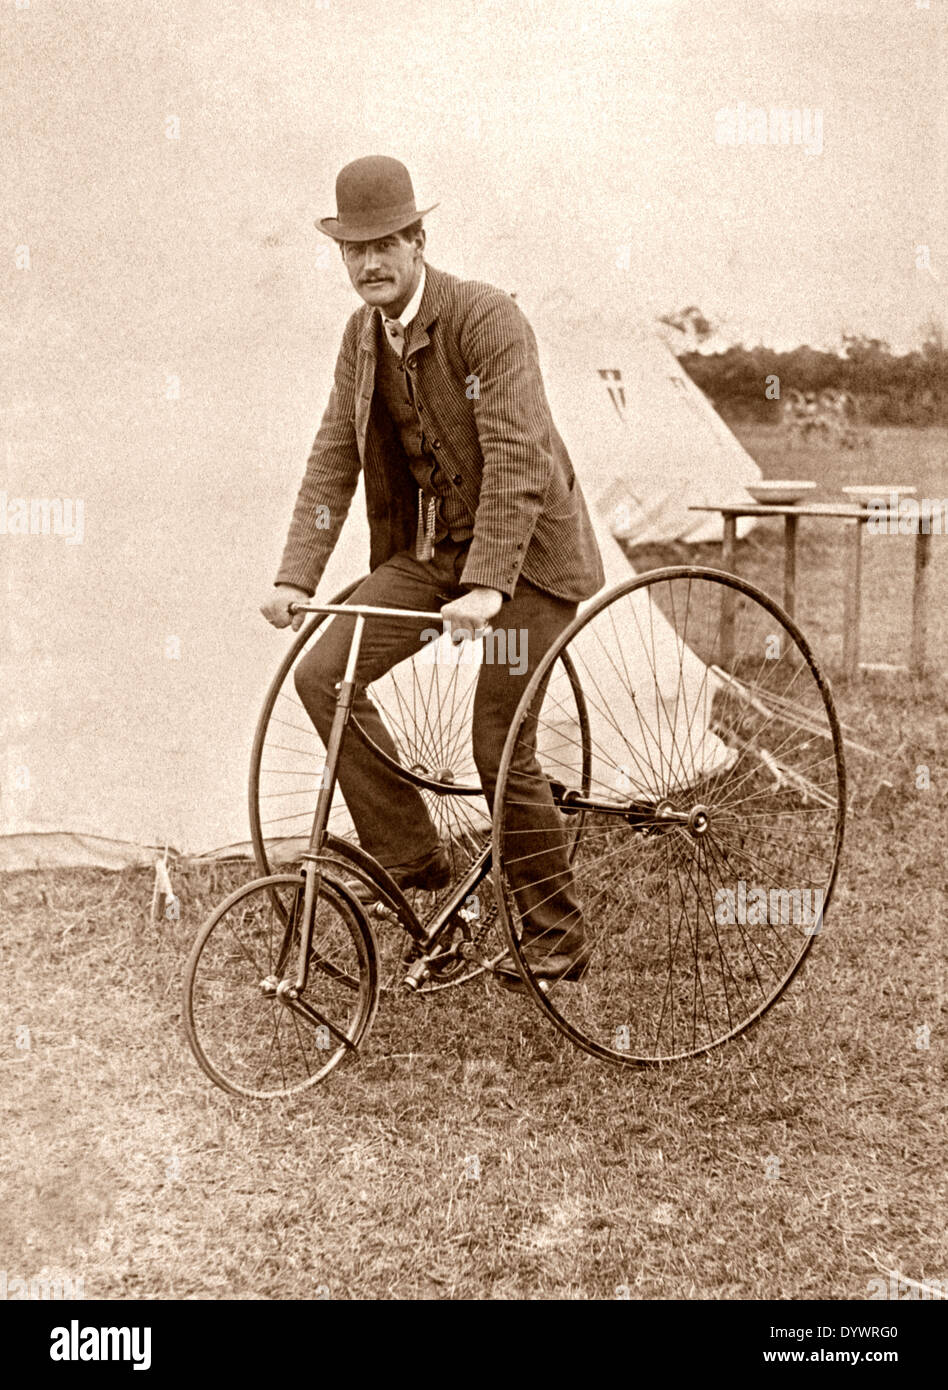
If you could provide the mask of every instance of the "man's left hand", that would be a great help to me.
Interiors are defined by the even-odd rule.
[[[503,594],[494,588],[477,587],[445,605],[440,611],[445,624],[445,630],[456,640],[461,637],[471,640],[489,625],[490,619],[498,613],[503,603]]]

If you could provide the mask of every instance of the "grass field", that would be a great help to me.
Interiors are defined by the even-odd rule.
[[[241,1103],[210,1086],[182,1040],[179,998],[183,963],[200,920],[232,884],[251,876],[246,866],[176,866],[182,921],[150,927],[151,874],[63,871],[1,877],[4,998],[0,1051],[6,1101],[0,1149],[0,1266],[12,1277],[59,1271],[82,1279],[87,1298],[462,1298],[863,1299],[881,1264],[915,1280],[948,1280],[944,1217],[946,825],[948,821],[948,691],[943,672],[948,640],[948,540],[935,538],[930,678],[877,674],[835,689],[841,715],[876,756],[850,755],[851,808],[843,866],[832,910],[803,973],[754,1031],[704,1059],[661,1069],[618,1072],[574,1050],[525,1002],[483,981],[427,1000],[386,996],[362,1060],[293,1102]],[[916,483],[920,495],[948,497],[947,432],[875,431],[871,453],[788,452],[777,435],[761,428],[743,436],[769,477],[817,477],[829,488],[866,480]],[[866,548],[864,659],[897,662],[905,653],[913,542],[884,537]],[[839,659],[841,549],[834,525],[815,522],[801,532],[799,620],[832,671]],[[780,526],[763,524],[739,550],[742,572],[779,594]],[[635,555],[638,568],[682,552]],[[714,546],[694,557],[715,564]]]

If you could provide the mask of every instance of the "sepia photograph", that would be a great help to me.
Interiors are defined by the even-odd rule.
[[[0,1302],[15,1302],[30,1363],[112,1362],[161,1375],[185,1368],[184,1337],[209,1326],[235,1369],[295,1334],[291,1305],[354,1302],[634,1303],[637,1338],[680,1338],[696,1366],[815,1362],[916,1365],[937,1313],[902,1306],[948,1299],[945,1067],[948,893],[948,4],[917,0],[2,0],[3,333],[0,339],[0,1001]]]

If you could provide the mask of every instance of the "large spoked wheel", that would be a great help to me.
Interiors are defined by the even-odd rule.
[[[398,753],[398,772],[418,788],[452,864],[451,884],[437,893],[406,890],[407,903],[420,922],[427,923],[447,903],[456,886],[490,845],[491,821],[472,756],[470,726],[478,669],[473,648],[461,648],[459,660],[443,660],[446,651],[428,644],[367,688]],[[259,718],[251,758],[249,805],[252,840],[259,874],[271,874],[275,867],[297,864],[312,825],[325,750],[296,692],[293,672],[326,620],[318,615],[301,629],[271,683]],[[456,914],[440,963],[420,992],[433,992],[467,982],[502,956],[507,948],[497,916],[492,880],[485,877]],[[568,772],[576,785],[588,785],[591,758],[582,688],[566,653],[549,677],[545,741],[540,751],[553,777]],[[402,982],[412,953],[392,911],[380,903],[375,910],[383,989]],[[342,839],[358,843],[343,801],[337,790],[328,829]],[[346,738],[359,738],[390,766],[391,759],[353,718]],[[334,598],[333,603],[344,603],[361,583],[361,578]],[[573,816],[569,831],[574,841],[579,828]]]
[[[371,931],[357,903],[324,872],[315,904],[307,985],[297,1000],[282,997],[277,987],[297,971],[304,886],[303,875],[284,874],[256,880],[235,891],[220,904],[200,930],[186,970],[184,1006],[185,1032],[198,1063],[214,1083],[233,1094],[259,1099],[288,1096],[322,1081],[346,1056],[352,1056],[375,1015],[379,992],[376,952]]]
[[[671,1061],[703,1053],[740,1034],[773,1004],[801,966],[823,924],[839,867],[846,802],[842,736],[828,685],[798,627],[772,600],[749,584],[716,570],[678,567],[644,573],[599,598],[572,623],[535,672],[511,726],[499,770],[494,819],[495,897],[527,989],[558,1028],[585,1051],[622,1065]],[[593,760],[588,795],[569,788],[557,794],[561,806],[582,808],[586,817],[570,873],[563,874],[530,823],[528,805],[538,780],[528,775],[531,740],[544,734],[544,712],[533,710],[546,672],[565,652],[575,667],[587,704]],[[559,936],[561,948],[586,944],[573,981],[543,979],[542,960]],[[542,928],[547,939],[527,944]]]

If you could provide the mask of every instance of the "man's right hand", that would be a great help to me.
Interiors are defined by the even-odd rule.
[[[309,615],[303,611],[292,616],[289,611],[291,605],[295,603],[308,602],[310,597],[307,592],[290,585],[278,585],[259,610],[274,627],[283,628],[291,624],[294,631],[298,631]]]

